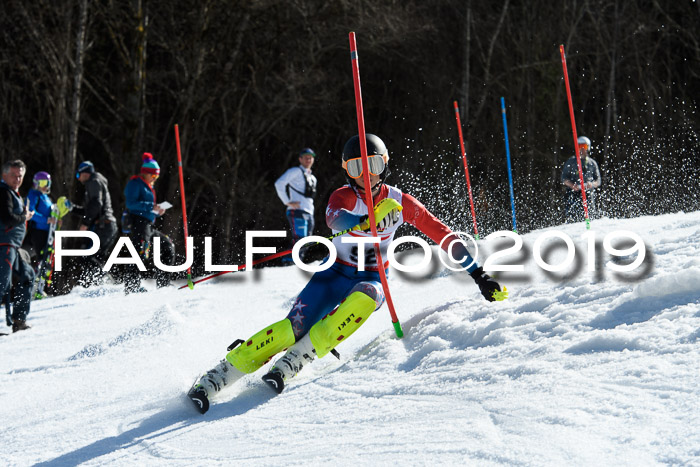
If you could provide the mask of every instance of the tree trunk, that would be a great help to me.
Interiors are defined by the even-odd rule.
[[[603,153],[603,165],[611,158],[610,151],[610,147],[617,147],[611,142],[617,123],[616,77],[618,62],[617,55],[619,35],[619,23],[620,19],[619,2],[615,0],[613,17],[614,23],[611,49],[610,69],[607,101],[605,131]]]
[[[75,181],[72,175],[75,169],[77,160],[78,134],[80,125],[81,95],[83,76],[83,66],[85,54],[85,42],[87,26],[88,8],[88,0],[82,0],[80,4],[80,14],[76,37],[75,60],[73,70],[73,89],[71,115],[68,121],[68,128],[69,140],[66,154],[65,163],[60,166],[62,180],[70,183],[71,192]]]
[[[471,71],[470,67],[471,57],[471,21],[472,11],[471,0],[467,0],[466,21],[466,47],[464,61],[464,72],[462,88],[462,96],[460,104],[462,111],[461,120],[467,124],[466,130],[468,131],[470,95],[470,77]],[[468,139],[469,132],[466,131],[465,139]]]

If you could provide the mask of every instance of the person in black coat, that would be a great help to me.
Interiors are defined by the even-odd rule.
[[[2,180],[0,180],[0,296],[5,303],[13,302],[11,319],[13,332],[29,329],[26,321],[30,308],[31,296],[35,275],[30,265],[20,256],[20,249],[26,233],[26,224],[32,217],[34,213],[28,210],[18,190],[22,183],[26,170],[26,166],[21,160],[12,160],[2,165]],[[12,291],[13,276],[16,283],[14,291]],[[14,296],[10,299],[11,291]]]

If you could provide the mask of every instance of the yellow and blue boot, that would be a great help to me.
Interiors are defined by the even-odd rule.
[[[362,292],[357,291],[352,293],[335,309],[318,322],[312,326],[309,332],[287,350],[284,356],[280,358],[262,379],[273,389],[278,393],[282,393],[286,381],[292,378],[307,364],[313,361],[315,357],[321,358],[333,351],[338,344],[343,341],[356,331],[367,319],[375,309],[377,305],[374,299]]]
[[[294,344],[295,338],[290,321],[286,318],[261,330],[246,341],[238,340],[229,346],[229,352],[226,356],[217,366],[210,370],[199,379],[188,392],[188,396],[193,402],[200,413],[204,413],[208,410],[210,399],[224,388],[234,383],[246,374],[256,371],[271,359],[276,354]]]

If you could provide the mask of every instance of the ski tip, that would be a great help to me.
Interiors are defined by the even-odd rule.
[[[282,377],[279,373],[275,372],[269,372],[262,377],[262,380],[279,395],[284,389],[284,381]]]
[[[193,388],[188,392],[187,396],[192,402],[200,414],[205,414],[208,410],[210,405],[204,389],[200,388]]]

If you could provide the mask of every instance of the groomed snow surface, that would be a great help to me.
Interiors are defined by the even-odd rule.
[[[29,322],[33,329],[0,338],[0,435],[3,465],[430,465],[438,463],[453,465],[700,465],[700,211],[623,220],[603,219],[591,222],[596,241],[597,270],[588,271],[586,229],[582,223],[555,227],[523,235],[525,248],[498,261],[525,264],[525,272],[498,273],[499,281],[511,291],[509,301],[486,303],[469,276],[436,267],[423,281],[391,272],[390,287],[406,337],[396,339],[385,304],[354,336],[339,346],[340,361],[330,355],[306,367],[278,397],[260,381],[264,368],[217,395],[208,413],[200,415],[184,395],[197,377],[224,357],[228,344],[284,317],[309,276],[294,266],[231,274],[186,290],[163,289],[126,297],[118,285],[74,290],[70,295],[33,302]],[[617,230],[636,232],[646,244],[646,261],[631,273],[615,273],[605,263],[613,258],[602,249],[605,236]],[[534,241],[554,230],[569,234],[576,246],[575,262],[564,272],[545,273],[533,260]],[[549,264],[559,264],[567,254],[563,241],[550,236],[543,246]],[[479,259],[513,244],[481,240]],[[630,263],[635,254],[616,263]]]

